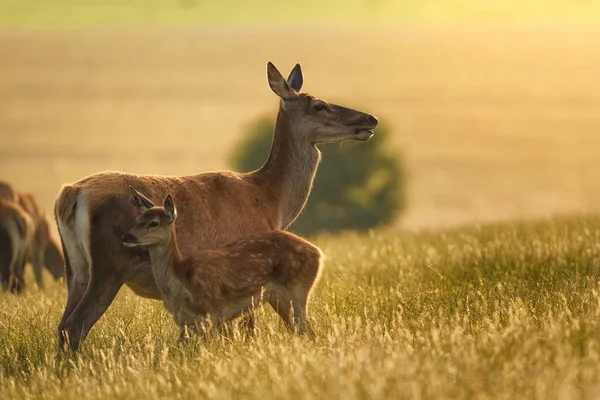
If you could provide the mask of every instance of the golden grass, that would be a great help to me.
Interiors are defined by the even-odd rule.
[[[289,335],[270,310],[258,314],[258,336],[247,341],[237,335],[182,349],[176,346],[177,331],[159,302],[141,299],[125,289],[92,331],[78,357],[57,356],[55,330],[67,294],[64,287],[52,284],[46,292],[31,289],[23,298],[0,293],[0,391],[4,399],[155,398],[438,398],[501,399],[530,398],[597,398],[600,391],[600,219],[596,217],[571,217],[542,222],[467,228],[436,233],[400,234],[394,231],[376,231],[366,235],[323,236],[315,239],[327,256],[326,270],[312,301],[311,316],[320,339],[315,343]]]
[[[265,63],[270,59],[285,72],[300,61],[305,70],[305,90],[318,96],[373,113],[389,121],[394,131],[394,144],[407,157],[409,208],[401,223],[408,227],[428,227],[507,218],[530,218],[567,212],[600,210],[600,78],[600,32],[595,27],[538,25],[411,26],[392,29],[335,28],[73,29],[2,30],[0,41],[0,177],[39,195],[49,210],[60,185],[101,170],[112,169],[143,173],[188,174],[227,167],[226,159],[248,123],[263,114],[276,115],[277,100],[266,84]]]

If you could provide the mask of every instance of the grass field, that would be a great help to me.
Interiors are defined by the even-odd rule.
[[[0,392],[3,398],[222,398],[482,398],[536,398],[540,399],[597,398],[600,393],[600,219],[596,216],[582,216],[535,222],[474,227],[418,234],[378,231],[363,235],[352,234],[315,238],[327,256],[326,270],[312,300],[312,316],[319,337],[316,343],[290,336],[269,309],[257,317],[259,331],[255,339],[245,340],[236,335],[185,349],[176,347],[177,332],[159,302],[144,300],[124,290],[94,329],[77,358],[57,357],[55,331],[67,292],[63,286],[53,285],[44,293],[32,289],[22,298],[0,293]]]

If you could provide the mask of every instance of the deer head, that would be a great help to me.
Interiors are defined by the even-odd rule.
[[[303,77],[300,65],[296,65],[286,80],[270,61],[267,66],[268,82],[273,92],[281,98],[280,113],[284,113],[296,139],[312,144],[328,142],[337,142],[350,139],[355,140],[366,141],[373,135],[373,131],[379,123],[374,116],[355,110],[326,102],[304,93],[299,93],[303,83]]]
[[[125,234],[121,238],[123,244],[128,247],[146,246],[164,242],[168,239],[171,234],[171,229],[177,215],[171,195],[167,195],[164,201],[163,207],[154,206],[153,202],[130,186],[130,190],[133,196],[135,203],[142,214],[137,217],[135,225]]]

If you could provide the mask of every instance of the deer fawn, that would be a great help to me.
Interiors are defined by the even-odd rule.
[[[164,199],[168,192],[177,198],[179,210],[185,216],[176,220],[177,242],[183,254],[191,254],[203,249],[217,248],[231,242],[263,233],[287,228],[301,211],[308,197],[321,155],[316,145],[325,142],[337,142],[349,139],[364,141],[370,139],[378,120],[371,115],[318,100],[307,94],[298,93],[303,83],[303,77],[299,64],[294,68],[286,81],[272,63],[267,64],[268,82],[272,91],[281,99],[270,156],[262,168],[249,173],[211,172],[192,176],[172,177],[106,172],[95,174],[62,188],[55,203],[55,212],[65,256],[68,291],[68,297],[63,316],[58,326],[59,344],[63,348],[66,340],[74,350],[110,305],[122,285],[126,283],[137,295],[161,300],[161,293],[153,276],[148,253],[139,247],[127,248],[121,244],[121,237],[135,222],[137,209],[130,196],[128,186],[132,185],[155,201]]]
[[[23,209],[12,201],[0,200],[0,279],[2,287],[6,290],[16,293],[20,293],[24,287],[24,270],[29,247],[32,241],[34,230],[33,221]]]
[[[182,339],[187,327],[219,327],[224,323],[251,311],[254,304],[266,301],[276,310],[291,331],[298,329],[299,333],[316,338],[308,320],[307,306],[310,293],[320,274],[322,253],[318,248],[306,241],[288,232],[274,231],[243,239],[214,250],[204,250],[183,257],[178,246],[174,224],[177,214],[171,195],[167,195],[162,207],[157,207],[149,199],[130,187],[134,200],[142,214],[136,219],[136,223],[122,238],[123,244],[128,247],[147,246],[155,280],[163,296],[164,304],[181,328]]]

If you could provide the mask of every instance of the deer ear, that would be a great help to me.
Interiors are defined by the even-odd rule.
[[[268,82],[273,92],[277,95],[284,100],[291,100],[296,99],[297,95],[274,65],[270,62],[268,62],[267,67],[267,72]]]
[[[140,193],[135,189],[131,186],[129,186],[131,192],[133,196],[135,202],[137,206],[140,211],[144,212],[156,206],[149,199]]]
[[[164,201],[163,206],[167,214],[171,219],[171,220],[175,220],[177,216],[177,212],[175,208],[173,200],[170,194],[168,194]]]
[[[287,82],[292,89],[297,92],[301,90],[303,83],[303,76],[300,64],[296,64],[295,66],[288,77]]]

